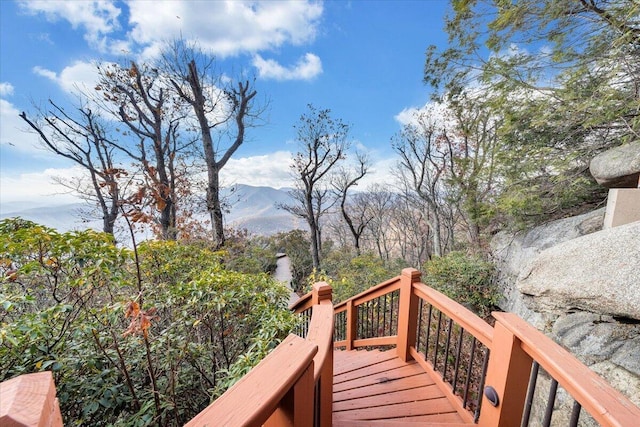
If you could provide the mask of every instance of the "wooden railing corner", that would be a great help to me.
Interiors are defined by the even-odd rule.
[[[491,352],[487,370],[485,385],[496,393],[494,402],[489,401],[485,393],[481,414],[479,421],[480,426],[492,427],[513,426],[513,420],[521,420],[523,414],[524,406],[532,363],[532,358],[522,348],[520,339],[510,331],[498,320],[494,326]]]
[[[328,283],[324,282],[318,282],[313,284],[312,291],[312,304],[315,305],[320,304],[321,301],[327,301],[331,302],[332,298],[332,287]]]
[[[0,383],[0,426],[15,427],[29,426],[62,427],[63,424],[52,373],[48,371],[22,375]]]
[[[416,330],[415,326],[417,321],[418,305],[418,298],[413,291],[413,284],[420,282],[421,276],[421,272],[413,268],[406,268],[402,270],[400,281],[400,299],[398,313],[398,330],[397,345],[396,349],[398,357],[405,362],[411,359],[410,348],[415,346],[416,338]]]

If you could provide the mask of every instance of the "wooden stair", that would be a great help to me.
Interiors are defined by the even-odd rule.
[[[439,384],[425,372],[419,364],[413,361],[406,363],[399,359],[395,350],[390,351],[370,350],[334,351],[333,420],[333,426],[361,426],[370,425],[379,426],[418,425],[438,427],[459,427],[473,425],[464,422],[463,418],[442,391]]]

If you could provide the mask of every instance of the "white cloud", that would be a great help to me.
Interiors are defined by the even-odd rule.
[[[4,97],[13,95],[14,89],[13,85],[7,82],[0,82],[0,97]]]
[[[100,0],[86,1],[44,0],[24,0],[19,3],[23,9],[32,14],[43,13],[49,21],[67,20],[74,29],[80,29],[85,32],[84,37],[91,46],[105,52],[107,48],[107,36],[121,27],[118,21],[121,11],[113,2]]]
[[[209,2],[205,1],[194,2],[174,1],[152,2],[141,0],[130,0],[128,3],[130,15],[129,22],[132,28],[129,34],[131,40],[146,47],[147,54],[159,51],[158,46],[164,41],[179,37],[192,41],[197,41],[200,46],[221,57],[236,55],[245,52],[254,52],[277,48],[287,43],[299,45],[312,41],[315,37],[323,8],[321,3],[309,1],[272,1],[262,2],[233,0]]]
[[[33,67],[33,72],[54,82],[60,86],[66,92],[71,93],[78,89],[85,91],[92,91],[99,80],[98,70],[95,64],[89,62],[77,61],[71,65],[64,68],[59,74],[55,72],[39,66]]]
[[[28,173],[24,173],[14,176],[2,174],[0,181],[0,192],[3,204],[28,201],[37,204],[46,205],[78,202],[80,199],[69,194],[67,189],[54,182],[54,179],[60,178],[65,179],[80,177],[84,172],[83,168],[77,167],[55,169],[51,168],[38,172]]]
[[[427,116],[432,121],[440,122],[443,124],[448,124],[449,120],[449,116],[446,103],[429,102],[421,107],[409,107],[404,109],[393,118],[402,126],[409,125],[417,125],[420,119],[424,120]]]
[[[43,152],[38,137],[34,134],[26,131],[27,125],[19,116],[20,112],[12,103],[4,99],[0,99],[0,144],[11,146],[13,150],[35,154]]]
[[[392,173],[392,170],[396,169],[398,159],[392,156],[388,156],[383,158],[379,158],[372,160],[371,166],[368,172],[358,184],[357,189],[359,191],[364,191],[373,185],[380,185],[386,188],[390,188],[392,186],[396,179]]]
[[[287,68],[281,65],[274,60],[270,59],[265,60],[260,55],[256,54],[253,60],[253,65],[258,69],[259,77],[266,79],[285,80],[311,80],[322,72],[322,65],[319,57],[311,53],[307,53],[304,57],[299,60],[293,67]]]
[[[293,180],[290,173],[290,165],[293,157],[291,153],[287,151],[279,151],[265,155],[240,158],[231,158],[225,167],[221,170],[221,177],[225,185],[244,184],[255,186],[267,186],[275,188],[293,187]]]

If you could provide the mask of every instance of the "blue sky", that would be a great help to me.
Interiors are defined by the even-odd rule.
[[[140,61],[155,56],[163,41],[179,37],[193,39],[216,56],[218,69],[231,75],[241,72],[256,76],[256,89],[269,103],[265,125],[250,129],[247,141],[223,171],[224,182],[279,187],[292,186],[287,163],[297,149],[293,127],[309,102],[319,109],[330,108],[333,116],[351,125],[351,137],[372,159],[374,171],[368,181],[386,181],[395,160],[389,141],[409,111],[428,102],[429,90],[422,82],[425,49],[431,44],[444,45],[443,17],[449,5],[446,0],[288,2],[194,1],[106,1],[68,0],[22,1],[0,0],[0,203],[28,200],[46,203],[70,200],[60,194],[52,180],[55,176],[66,177],[78,172],[70,164],[39,148],[37,138],[28,132],[17,115],[21,110],[35,114],[34,105],[42,105],[50,98],[59,102],[71,99],[73,85],[91,84],[94,74],[93,61],[121,61],[129,57]]]

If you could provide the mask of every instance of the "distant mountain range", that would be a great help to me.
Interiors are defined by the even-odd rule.
[[[225,216],[226,223],[233,228],[246,229],[253,234],[266,235],[305,227],[304,222],[285,211],[277,208],[277,204],[286,204],[292,202],[288,189],[276,189],[269,187],[257,187],[239,184],[224,190],[221,195],[227,200],[230,207],[229,212]],[[82,203],[39,205],[34,202],[11,202],[0,205],[0,219],[15,217],[20,217],[61,231],[78,230],[89,228],[101,230],[101,219],[83,220],[91,207]],[[207,217],[203,212],[203,218]]]

